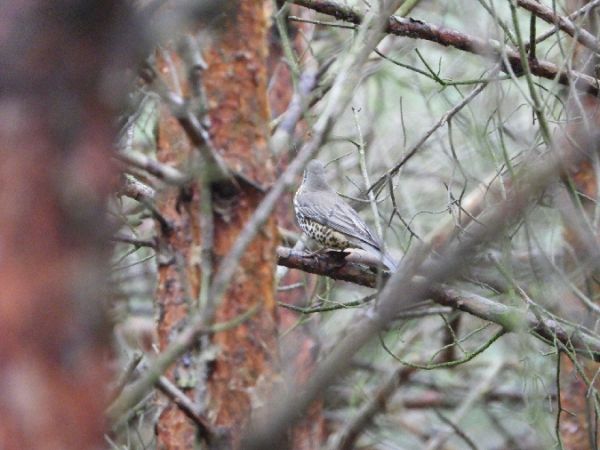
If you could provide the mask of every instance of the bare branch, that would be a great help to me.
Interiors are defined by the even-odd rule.
[[[517,220],[535,197],[558,176],[563,160],[556,157],[548,157],[546,161],[541,161],[537,170],[523,174],[523,182],[516,184],[507,194],[506,198],[480,217],[468,227],[468,232],[459,240],[453,241],[440,250],[432,260],[427,270],[423,270],[423,263],[429,256],[429,245],[418,245],[405,257],[399,270],[393,274],[381,292],[377,306],[361,319],[353,324],[352,333],[336,345],[335,349],[327,356],[305,385],[291,387],[288,396],[272,405],[268,419],[251,429],[246,448],[253,449],[272,448],[278,446],[287,427],[294,423],[318,395],[340,375],[348,369],[352,356],[395,317],[398,311],[426,298],[430,286],[443,282],[457,275],[468,265],[476,251],[496,236],[510,224]],[[420,272],[426,278],[425,285],[414,282],[413,277]],[[581,159],[583,155],[572,152],[560,156],[573,160]]]
[[[587,14],[594,9],[600,6],[600,0],[593,0],[583,6],[569,15],[568,18],[571,21]],[[539,43],[545,40],[549,37],[556,33],[560,29],[556,26],[544,33],[543,33],[536,38],[535,43]]]
[[[201,414],[199,410],[188,397],[167,378],[165,376],[161,376],[156,383],[156,387],[180,408],[185,414],[189,418],[193,421],[197,428],[198,432],[209,445],[214,441],[216,437],[207,419]]]
[[[399,1],[390,1],[380,15],[374,10],[366,21],[352,47],[340,65],[338,74],[332,86],[327,103],[314,127],[312,139],[305,144],[254,212],[253,216],[249,219],[229,253],[222,261],[216,274],[211,289],[211,294],[214,299],[220,299],[232,278],[235,272],[237,263],[256,234],[269,217],[278,200],[285,190],[292,186],[303,168],[319,149],[329,132],[334,122],[343,111],[350,100],[354,89],[360,80],[360,69],[372,51],[384,36],[381,30],[384,26],[383,19],[389,11],[394,11]],[[212,313],[208,310],[204,320],[211,320]]]
[[[384,410],[391,399],[393,394],[402,384],[406,382],[415,371],[414,367],[400,366],[390,373],[386,380],[371,394],[369,399],[352,419],[341,431],[333,448],[336,450],[349,450],[354,448],[357,440],[361,434],[371,422],[375,416]],[[403,347],[407,350],[417,334],[415,333],[412,337],[407,340],[407,344]]]
[[[202,124],[197,116],[192,110],[188,101],[176,93],[170,90],[161,78],[152,67],[146,66],[142,72],[142,76],[147,83],[152,85],[159,95],[166,103],[170,109],[172,114],[178,121],[187,134],[195,148],[199,151],[208,167],[207,173],[211,174],[211,182],[229,181],[233,181],[232,175],[223,159],[214,148],[208,132]],[[202,62],[197,62],[197,68],[201,67]]]
[[[118,152],[115,156],[122,161],[132,166],[143,170],[157,177],[168,184],[179,185],[183,185],[189,181],[189,177],[173,167],[161,163],[154,159],[136,151],[130,150],[126,152]]]
[[[435,286],[427,285],[423,278],[419,277],[413,281],[421,284],[428,290],[424,298],[430,298],[438,304],[469,313],[484,320],[498,324],[508,331],[520,331],[525,330],[551,345],[555,339],[574,349],[584,357],[600,361],[600,338],[585,331],[580,330],[551,318],[539,318],[532,312],[525,312],[521,309],[503,304],[476,294],[460,291],[450,287],[442,285]],[[278,251],[278,264],[329,277],[333,279],[355,283],[367,287],[376,287],[377,277],[369,268],[351,263],[345,263],[334,253],[315,254],[309,255],[286,248],[280,247]]]
[[[350,254],[346,252],[332,252],[328,253],[320,252],[307,253],[289,248],[282,247],[278,247],[277,251],[278,255],[278,264],[290,268],[300,269],[306,272],[322,275],[337,280],[352,282],[363,286],[374,287],[377,285],[377,274],[357,264],[346,261],[353,261],[345,259]]]
[[[367,189],[368,194],[372,192],[377,195],[384,187],[390,176],[395,176],[399,171],[418,151],[423,145],[436,131],[447,123],[460,111],[476,97],[487,87],[488,83],[482,83],[472,90],[466,97],[453,107],[444,113],[439,119],[402,157],[393,167],[388,170],[375,182]],[[356,207],[359,205],[353,205]]]
[[[520,75],[523,71],[523,63],[517,51],[506,47],[494,40],[485,40],[459,31],[438,26],[414,19],[395,16],[390,16],[386,32],[391,34],[418,39],[423,39],[471,53],[496,61],[501,61],[504,54],[512,72]],[[529,63],[532,74],[544,78],[557,81],[562,84],[570,86],[593,95],[597,95],[599,91],[599,83],[597,79],[583,73],[572,70],[562,70],[556,65],[548,61],[536,60]],[[352,8],[331,0],[292,0],[297,4],[334,17],[338,19],[357,24],[362,22],[362,14]],[[507,68],[503,66],[502,70],[506,72]]]
[[[149,186],[136,179],[135,177],[127,175],[122,176],[122,182],[120,188],[120,192],[124,195],[142,203],[148,202],[152,202],[155,196],[155,190]]]
[[[112,241],[130,244],[136,247],[143,247],[156,248],[156,243],[152,240],[145,240],[134,237],[117,234],[111,238]]]
[[[472,408],[477,401],[486,394],[496,380],[498,372],[502,369],[502,362],[494,361],[482,380],[469,392],[461,404],[454,413],[450,429],[442,431],[433,436],[425,446],[426,450],[436,450],[443,446],[443,445],[451,435],[456,428],[455,424],[461,420]]]
[[[254,314],[258,309],[258,307],[254,307],[239,316],[227,322],[215,324],[210,327],[204,327],[202,323],[197,321],[192,325],[183,330],[179,335],[174,338],[167,349],[158,355],[152,362],[147,370],[141,378],[126,389],[122,393],[109,407],[106,412],[107,417],[113,422],[117,419],[144,398],[144,397],[177,358],[181,356],[191,347],[197,343],[197,338],[202,335],[225,331],[234,328]]]
[[[586,30],[575,25],[569,18],[558,15],[550,8],[537,1],[531,0],[517,0],[517,5],[525,9],[526,9],[548,23],[555,25],[561,30],[565,32],[582,44],[597,53],[600,53],[600,45],[597,39],[590,33]]]

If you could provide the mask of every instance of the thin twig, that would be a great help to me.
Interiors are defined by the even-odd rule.
[[[448,46],[496,61],[501,60],[504,53],[507,62],[514,73],[521,74],[524,62],[516,50],[508,48],[494,40],[485,40],[456,30],[438,26],[410,18],[395,16],[390,16],[386,30],[390,34],[431,41],[444,46]],[[586,74],[572,70],[563,70],[551,62],[542,60],[536,60],[529,63],[531,73],[540,77],[557,81],[562,84],[572,86],[593,95],[598,95],[600,85],[598,80]],[[292,0],[297,4],[351,23],[360,24],[363,19],[362,14],[353,8],[332,0]],[[507,67],[503,66],[501,70],[506,71]]]
[[[143,170],[169,184],[178,185],[183,185],[189,181],[189,177],[175,168],[162,163],[142,153],[131,150],[126,152],[118,152],[115,156],[122,161],[132,166]]]
[[[596,38],[589,32],[583,28],[577,27],[568,17],[564,17],[554,13],[552,9],[535,0],[517,0],[518,6],[528,10],[544,21],[557,27],[568,34],[582,44],[597,53],[600,53],[600,44]]]
[[[224,160],[213,147],[211,139],[207,129],[203,126],[198,117],[190,106],[189,101],[169,89],[166,84],[153,68],[147,65],[141,73],[141,77],[149,84],[151,84],[170,109],[172,114],[179,122],[194,146],[201,154],[211,176],[211,182],[217,182],[226,181],[233,182],[233,177]]]
[[[487,392],[496,380],[498,372],[502,369],[502,362],[495,360],[494,361],[484,377],[477,386],[476,386],[468,393],[463,402],[457,409],[453,415],[451,420],[453,424],[450,430],[443,431],[432,437],[425,447],[426,450],[437,450],[445,443],[455,429],[455,424],[459,422],[472,408],[475,403]]]
[[[361,79],[361,73],[360,69],[366,61],[372,51],[384,36],[382,31],[387,11],[393,11],[400,0],[394,0],[388,3],[387,9],[380,15],[373,11],[365,26],[361,27],[359,34],[352,47],[340,64],[339,71],[330,91],[327,103],[314,126],[312,137],[303,147],[256,209],[251,217],[247,222],[230,251],[222,261],[216,274],[211,289],[211,294],[217,303],[224,293],[236,270],[237,264],[246,249],[256,234],[267,220],[281,195],[294,184],[297,177],[311,158],[320,148],[334,123],[344,110],[351,98],[355,87]],[[212,317],[212,312],[208,311],[208,317]]]
[[[379,213],[375,196],[373,192],[367,190],[371,184],[370,181],[367,168],[365,150],[365,144],[358,116],[358,109],[353,107],[352,110],[356,129],[358,136],[358,143],[357,147],[358,149],[360,170],[364,181],[364,188],[367,194],[377,233],[378,239],[383,239],[383,231],[380,220]]]
[[[176,404],[179,409],[189,418],[193,421],[197,428],[198,432],[209,446],[215,439],[215,435],[209,422],[200,412],[199,408],[176,386],[167,378],[164,376],[160,376],[156,383],[156,387],[172,401]]]
[[[342,24],[335,22],[329,22],[321,21],[313,19],[308,19],[295,16],[288,16],[287,19],[291,21],[306,23],[310,23],[312,24],[331,27],[335,28],[354,29],[358,28],[353,24]]]
[[[125,173],[122,178],[122,182],[120,188],[120,193],[135,200],[143,203],[147,202],[151,202],[154,200],[156,193],[154,189],[138,180],[134,177]]]
[[[524,330],[550,344],[556,339],[573,348],[584,357],[593,359],[600,360],[600,338],[590,334],[569,324],[558,322],[555,318],[549,317],[539,318],[532,312],[525,312],[521,309],[503,304],[479,295],[458,290],[445,286],[429,286],[429,291],[426,296],[441,305],[466,312],[487,321],[498,324],[508,331],[520,331]],[[339,257],[332,253],[314,254],[312,255],[286,248],[280,247],[278,251],[278,264],[312,273],[350,282],[369,287],[377,286],[377,276],[368,268],[346,263],[341,266]]]
[[[112,421],[115,421],[122,415],[144,398],[149,391],[172,364],[175,360],[181,356],[193,345],[197,342],[197,338],[203,335],[226,331],[236,327],[248,319],[258,311],[259,307],[258,304],[242,314],[229,321],[215,324],[208,328],[204,327],[202,321],[195,321],[193,325],[188,327],[173,339],[166,350],[159,354],[149,366],[147,370],[141,378],[126,389],[122,393],[109,407],[106,412],[107,417]]]
[[[119,396],[125,387],[130,381],[136,369],[144,356],[142,352],[136,351],[132,356],[125,369],[119,378],[115,387],[111,394],[110,398],[115,398]]]
[[[386,406],[391,399],[394,393],[416,370],[404,366],[400,366],[392,371],[384,382],[371,394],[369,399],[343,428],[339,433],[337,437],[336,442],[331,448],[335,450],[349,450],[355,448],[356,441],[372,421],[375,416],[385,410]],[[409,351],[413,342],[418,336],[420,332],[413,332],[411,336],[407,336],[404,340],[405,343],[402,350],[404,353]]]
[[[488,83],[482,83],[474,88],[469,94],[453,107],[444,113],[432,127],[424,133],[422,137],[415,143],[393,167],[389,169],[374,182],[366,192],[371,192],[377,195],[384,187],[389,177],[395,176],[399,171],[418,151],[429,138],[440,128],[449,121],[463,108],[468,104],[487,87]]]
[[[509,5],[511,10],[511,14],[515,31],[515,36],[517,40],[519,53],[521,60],[522,70],[527,83],[534,113],[538,119],[540,131],[545,144],[549,149],[553,149],[553,142],[548,122],[544,113],[542,106],[542,102],[532,78],[532,66],[534,62],[528,59],[523,39],[521,35],[516,8],[512,0],[510,0]]]
[[[155,249],[156,247],[156,242],[152,240],[145,240],[134,237],[117,234],[110,239],[115,242],[118,242],[130,244],[136,247],[147,247]]]
[[[300,75],[296,91],[293,96],[287,109],[283,115],[270,141],[270,147],[273,154],[277,155],[289,150],[289,147],[296,125],[310,104],[310,94],[317,85],[318,77],[317,71],[309,68]]]
[[[434,410],[436,414],[441,421],[449,426],[468,446],[472,450],[478,450],[477,446],[470,437],[465,434],[454,422],[447,418],[447,417],[437,410]]]
[[[600,6],[600,0],[593,0],[574,12],[570,14],[567,18],[571,21],[579,17],[587,14],[594,9]],[[542,42],[560,30],[556,25],[552,28],[536,38],[535,43],[539,43]],[[526,48],[528,48],[530,44],[526,44]]]
[[[260,424],[250,424],[250,434],[243,444],[249,449],[277,448],[286,429],[298,419],[315,398],[341,374],[346,373],[354,354],[389,323],[399,310],[427,298],[430,287],[458,275],[472,260],[473,255],[480,250],[482,245],[494,238],[522,215],[532,199],[537,197],[547,186],[557,178],[563,160],[556,154],[546,159],[524,175],[525,183],[518,183],[507,193],[507,197],[492,208],[478,220],[482,223],[472,223],[464,237],[453,241],[438,251],[438,255],[426,269],[422,264],[430,255],[430,245],[418,244],[404,257],[402,267],[393,274],[380,293],[378,305],[367,314],[353,324],[351,333],[341,340],[325,358],[303,386],[291,386],[286,396],[279,399],[268,408],[269,414],[267,418],[261,418]],[[425,285],[413,282],[413,277],[420,272],[426,277]],[[570,159],[583,158],[582,154],[564,148]],[[474,400],[479,394],[479,390],[474,390]],[[481,389],[486,388],[482,382]]]

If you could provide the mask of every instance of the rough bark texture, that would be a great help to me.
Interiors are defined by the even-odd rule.
[[[277,241],[276,225],[274,215],[260,231],[239,262],[236,275],[217,311],[216,322],[231,320],[258,303],[262,305],[257,313],[235,329],[213,335],[213,342],[217,347],[217,356],[208,380],[210,402],[209,409],[212,421],[228,430],[232,448],[236,446],[244,426],[252,415],[258,413],[263,401],[273,390],[278,361],[274,290],[275,253]],[[202,77],[207,99],[211,126],[210,131],[214,145],[233,171],[239,172],[260,185],[267,186],[273,179],[273,170],[267,148],[269,113],[267,101],[267,80],[266,69],[267,47],[266,35],[268,26],[264,2],[252,0],[242,0],[237,3],[237,8],[222,26],[228,31],[204,54],[208,67]],[[215,191],[215,229],[214,250],[216,267],[227,253],[263,196],[256,188],[243,184],[239,192],[226,198]]]
[[[105,395],[103,389],[109,376],[105,362],[110,342],[103,313],[103,278],[108,258],[108,230],[104,221],[104,204],[111,187],[112,168],[108,164],[113,138],[113,103],[121,94],[110,81],[118,54],[113,47],[125,17],[121,2],[67,1],[45,2],[29,1],[0,2],[0,58],[3,67],[0,78],[0,273],[0,449],[35,449],[98,448],[103,445]],[[128,48],[124,45],[118,50],[121,57]]]
[[[199,193],[197,183],[192,183],[182,187],[170,187],[157,199],[157,209],[170,226],[169,230],[156,224],[159,231],[157,240],[158,282],[156,298],[157,318],[157,329],[159,348],[163,351],[171,342],[171,338],[184,328],[191,313],[197,305],[200,284],[199,255],[201,235],[199,225]],[[186,167],[186,163],[192,158],[193,147],[187,135],[167,106],[162,105],[159,114],[157,137],[157,158],[160,162],[176,167]],[[196,438],[195,426],[174,403],[167,401],[159,417],[156,427],[158,448],[171,450],[193,448]],[[168,87],[179,95],[190,96],[185,67],[176,52],[166,49],[157,54],[157,68],[160,76]],[[175,363],[168,371],[167,376],[177,387],[194,400],[200,375],[193,348]]]

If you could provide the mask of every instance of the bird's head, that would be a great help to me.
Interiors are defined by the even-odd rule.
[[[325,172],[325,166],[321,161],[317,159],[313,159],[307,164],[306,168],[306,172],[308,172],[314,175],[317,175],[324,176]]]
[[[308,190],[327,190],[331,189],[326,180],[325,173],[325,166],[320,160],[314,159],[307,164],[304,172],[303,183]]]

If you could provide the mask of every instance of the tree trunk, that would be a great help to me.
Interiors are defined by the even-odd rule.
[[[251,0],[241,0],[223,24],[225,30],[204,55],[208,67],[201,77],[206,95],[212,143],[231,169],[253,183],[240,182],[240,189],[233,195],[213,189],[214,217],[214,255],[216,268],[231,248],[239,234],[263,197],[263,191],[252,184],[267,189],[275,177],[267,146],[270,116],[267,101],[267,19],[266,2]],[[245,425],[251,416],[260,413],[260,407],[273,390],[279,367],[274,289],[277,236],[275,216],[271,216],[241,258],[234,278],[216,312],[216,323],[231,320],[259,303],[259,312],[232,330],[214,334],[212,343],[217,347],[217,355],[208,377],[209,413],[215,424],[226,429],[233,449],[238,443]]]
[[[68,1],[44,2],[29,1],[0,2],[0,57],[3,69],[0,78],[0,244],[0,336],[0,449],[35,449],[98,448],[104,444],[105,383],[110,378],[106,364],[110,341],[103,312],[105,278],[109,254],[107,245],[110,234],[105,219],[105,201],[112,188],[113,172],[109,160],[114,137],[113,123],[115,99],[123,98],[114,83],[116,55],[125,56],[130,48],[121,43],[117,53],[118,31],[128,17],[121,2]]]
[[[200,199],[198,183],[193,182],[184,186],[170,186],[159,196],[156,207],[163,223],[157,221],[157,246],[158,280],[156,298],[158,343],[161,350],[167,348],[176,334],[185,327],[191,313],[197,308],[200,288],[200,272],[198,250],[201,246],[200,213]],[[184,168],[193,157],[194,149],[185,131],[166,105],[162,104],[159,110],[157,133],[157,160],[167,165]],[[167,399],[156,425],[158,448],[171,450],[193,448],[196,440],[196,428],[179,407]],[[201,366],[198,362],[196,349],[191,349],[174,363],[166,375],[179,389],[193,401],[197,401],[197,385],[199,381]],[[190,97],[190,89],[184,64],[175,50],[166,49],[157,53],[156,61],[158,72],[169,89],[185,97]]]

